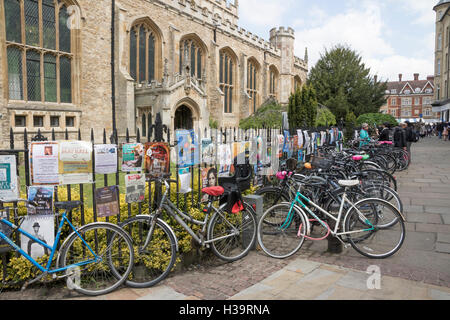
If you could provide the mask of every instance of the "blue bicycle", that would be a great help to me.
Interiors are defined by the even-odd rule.
[[[106,294],[114,290],[123,284],[132,271],[134,260],[134,254],[132,241],[130,237],[123,229],[116,225],[104,222],[96,222],[77,228],[67,219],[67,212],[78,208],[82,205],[82,201],[55,202],[54,207],[65,212],[56,215],[61,217],[53,246],[48,245],[45,241],[29,233],[21,228],[24,217],[19,217],[19,227],[9,221],[11,210],[16,210],[15,217],[17,217],[17,206],[3,208],[4,201],[0,200],[0,226],[0,238],[29,261],[42,272],[37,277],[27,282],[22,286],[23,291],[27,286],[48,276],[54,279],[67,278],[67,287],[83,294],[93,296]],[[19,232],[43,248],[45,252],[49,252],[47,263],[43,267],[32,257],[12,240],[11,235],[15,232]],[[64,224],[68,224],[72,232],[57,250]],[[27,206],[32,207],[34,203],[19,198],[18,202],[25,202]]]

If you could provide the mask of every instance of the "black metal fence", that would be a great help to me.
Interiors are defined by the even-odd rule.
[[[93,208],[94,221],[98,221],[95,194],[96,188],[117,185],[121,184],[121,175],[128,174],[120,170],[120,157],[118,157],[117,170],[116,174],[95,174],[95,157],[92,156],[93,161],[92,165],[93,183],[89,184],[67,185],[55,186],[54,201],[58,201],[58,191],[65,193],[64,200],[82,200],[80,214],[81,225],[85,224],[86,219],[85,215],[88,208]],[[21,182],[21,193],[25,193],[31,184],[30,177],[29,150],[31,142],[52,141],[57,141],[55,130],[47,136],[38,131],[37,135],[32,136],[25,129],[23,133],[14,133],[11,128],[10,135],[10,150],[0,150],[0,155],[16,155],[17,174]],[[210,138],[213,144],[224,144],[251,140],[259,136],[264,137],[269,147],[274,137],[285,134],[281,129],[267,128],[244,130],[237,128],[221,128],[215,129],[209,128],[196,133],[199,142],[204,138]],[[188,210],[193,207],[200,208],[201,204],[202,189],[201,170],[209,165],[200,162],[189,166],[191,191],[180,195],[178,183],[176,187],[176,192],[173,200],[180,209]],[[149,142],[168,142],[171,149],[175,148],[176,142],[169,129],[162,122],[158,113],[153,124],[149,123],[146,137],[141,137],[138,128],[136,136],[132,142],[127,128],[124,143],[139,143],[144,141]],[[160,199],[161,189],[157,183],[147,180],[147,187],[148,191],[146,201],[135,204],[121,204],[121,208],[127,207],[117,215],[117,223],[121,222],[135,214],[141,214],[145,208],[150,213]],[[102,139],[103,145],[108,143],[119,145],[119,139],[116,131],[108,133],[103,129],[103,135],[100,140],[93,135],[95,130],[91,129],[89,140],[93,145]],[[10,257],[19,254],[10,252],[9,246],[0,246],[0,253],[2,257],[3,271],[4,279],[7,271],[7,264]],[[62,140],[86,140],[87,137],[82,137],[81,132],[69,132],[65,130]],[[170,167],[172,175],[178,182],[180,177],[179,173],[178,152],[175,152],[175,165]],[[330,144],[329,133],[330,128],[307,128],[310,133],[327,131],[327,139],[323,144]],[[219,169],[218,158],[218,148],[215,147],[215,162],[214,166],[217,173]],[[293,156],[288,152],[283,151],[281,161]],[[11,219],[17,226],[19,218],[16,214]],[[68,212],[68,220],[73,221],[72,212]],[[15,238],[16,244],[20,241],[18,233]],[[17,208],[17,202],[12,202],[13,209]],[[19,147],[20,140],[23,140],[23,145]],[[291,134],[295,134],[296,130],[291,130]],[[85,196],[91,191],[91,197]],[[91,203],[86,203],[85,199],[89,199]],[[4,204],[0,203],[0,212]],[[79,194],[79,199],[73,198]],[[197,148],[201,149],[201,142]],[[318,150],[314,147],[313,153]],[[296,152],[302,152],[301,148]]]

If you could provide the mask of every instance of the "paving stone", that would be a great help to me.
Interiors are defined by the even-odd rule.
[[[444,214],[442,214],[442,218],[444,222],[444,224],[449,225],[450,225],[450,215]]]
[[[167,286],[158,286],[153,288],[154,289],[150,292],[143,296],[138,298],[137,300],[184,300],[187,296],[178,292],[171,288]]]
[[[438,233],[437,236],[437,242],[448,243],[450,243],[450,233]]]
[[[337,285],[348,288],[353,289],[364,291],[368,290],[367,281],[370,276],[370,274],[361,272],[350,271],[340,279],[336,283]]]
[[[448,207],[441,207],[425,206],[425,212],[428,213],[449,214],[448,213],[450,212],[450,208]]]
[[[416,250],[430,251],[434,250],[434,246],[436,241],[436,234],[434,233],[418,232],[410,232],[412,233],[408,233],[403,244],[404,248]]]
[[[417,197],[411,199],[411,204],[414,205],[421,205],[438,207],[443,207],[450,208],[450,200],[447,196],[447,199],[428,199]]]
[[[450,233],[450,225],[445,225],[427,224],[423,224],[417,223],[416,226],[416,231],[423,232],[427,232],[446,233]]]
[[[429,291],[429,295],[432,299],[437,300],[450,300],[450,293],[443,291],[435,289],[430,289]]]
[[[298,272],[302,272],[303,274],[307,274],[311,272],[320,266],[320,263],[318,263],[311,261],[303,259],[297,259],[286,266],[287,269],[293,271]]]
[[[418,205],[419,206],[404,205],[403,207],[403,211],[406,213],[423,213],[424,211],[424,206]]]
[[[438,252],[450,254],[450,244],[448,243],[443,243],[437,242],[436,245],[436,251]]]
[[[437,214],[414,213],[413,213],[408,213],[407,216],[407,221],[410,222],[426,223],[433,224],[442,224],[442,220],[441,215]]]

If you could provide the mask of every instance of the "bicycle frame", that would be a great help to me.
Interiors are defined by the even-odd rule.
[[[93,262],[97,261],[98,257],[72,224],[66,217],[66,212],[62,213],[62,218],[58,228],[53,247],[50,246],[39,239],[38,239],[24,230],[5,219],[0,219],[0,223],[2,223],[15,230],[19,232],[28,238],[36,242],[42,247],[49,249],[51,252],[45,268],[29,255],[13,241],[10,238],[0,231],[0,238],[6,241],[11,247],[18,252],[28,260],[41,271],[45,273],[53,274],[59,272],[64,271],[68,269],[85,265],[89,264]],[[65,222],[69,224],[72,229],[83,242],[84,244],[94,256],[95,258],[84,261],[61,268],[50,269],[53,258],[57,250],[57,246],[59,242],[61,234],[62,228]]]
[[[308,208],[302,200],[304,200],[307,204],[312,206],[331,218],[336,222],[334,230],[330,230],[333,236],[340,236],[355,233],[357,233],[374,230],[375,228],[370,222],[354,205],[347,197],[346,192],[344,192],[340,206],[339,212],[337,218],[316,204],[308,198],[303,195],[300,191],[297,191],[296,197],[292,203],[288,216],[289,220],[291,220],[292,210],[297,203],[317,220],[322,226],[328,230],[329,228],[323,221]],[[337,232],[342,216],[345,202],[346,203],[350,204],[351,208],[346,212],[348,212],[353,208],[356,210],[359,216],[370,228],[366,229],[346,232]],[[290,223],[290,221],[287,223],[288,218],[284,223],[281,227],[282,228],[286,225],[287,227]]]
[[[205,233],[210,214],[212,209],[213,210],[228,222],[226,218],[222,214],[222,210],[226,205],[225,203],[218,209],[213,206],[211,201],[209,204],[207,212],[203,221],[197,220],[178,209],[167,196],[168,192],[168,187],[166,190],[161,200],[161,203],[156,212],[152,217],[152,222],[145,242],[142,247],[145,248],[149,244],[157,218],[160,215],[163,208],[170,209],[166,212],[175,219],[192,237],[195,241],[203,246],[207,244],[234,236],[234,234],[232,234],[209,240],[205,240],[200,238],[192,229],[183,219],[185,219],[192,223],[202,226],[202,233]]]

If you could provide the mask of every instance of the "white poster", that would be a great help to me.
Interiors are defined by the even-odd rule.
[[[19,187],[17,174],[16,167],[16,157],[13,155],[0,155],[0,198],[4,201],[13,201],[19,199]]]
[[[58,142],[32,142],[30,146],[29,157],[30,161],[30,165],[31,185],[54,185],[59,184],[58,164],[58,160],[59,148]]]
[[[54,231],[55,230],[54,223],[54,215],[45,215],[43,216],[26,216],[21,228],[28,233],[34,237],[45,243],[51,247],[53,246],[55,238]],[[41,245],[36,241],[27,237],[21,233],[21,248],[29,255],[34,259],[41,257],[45,254],[49,255],[51,252],[51,250]]]
[[[126,203],[141,202],[145,201],[145,189],[146,185],[145,174],[129,174],[125,176],[126,198]]]
[[[92,169],[92,143],[90,142],[73,140],[75,141],[61,141],[59,145],[59,180],[60,184],[74,184],[91,183],[93,182]]]
[[[95,173],[100,174],[112,174],[117,172],[118,154],[117,150],[117,146],[112,144],[100,144],[98,145],[94,145],[95,167]]]

